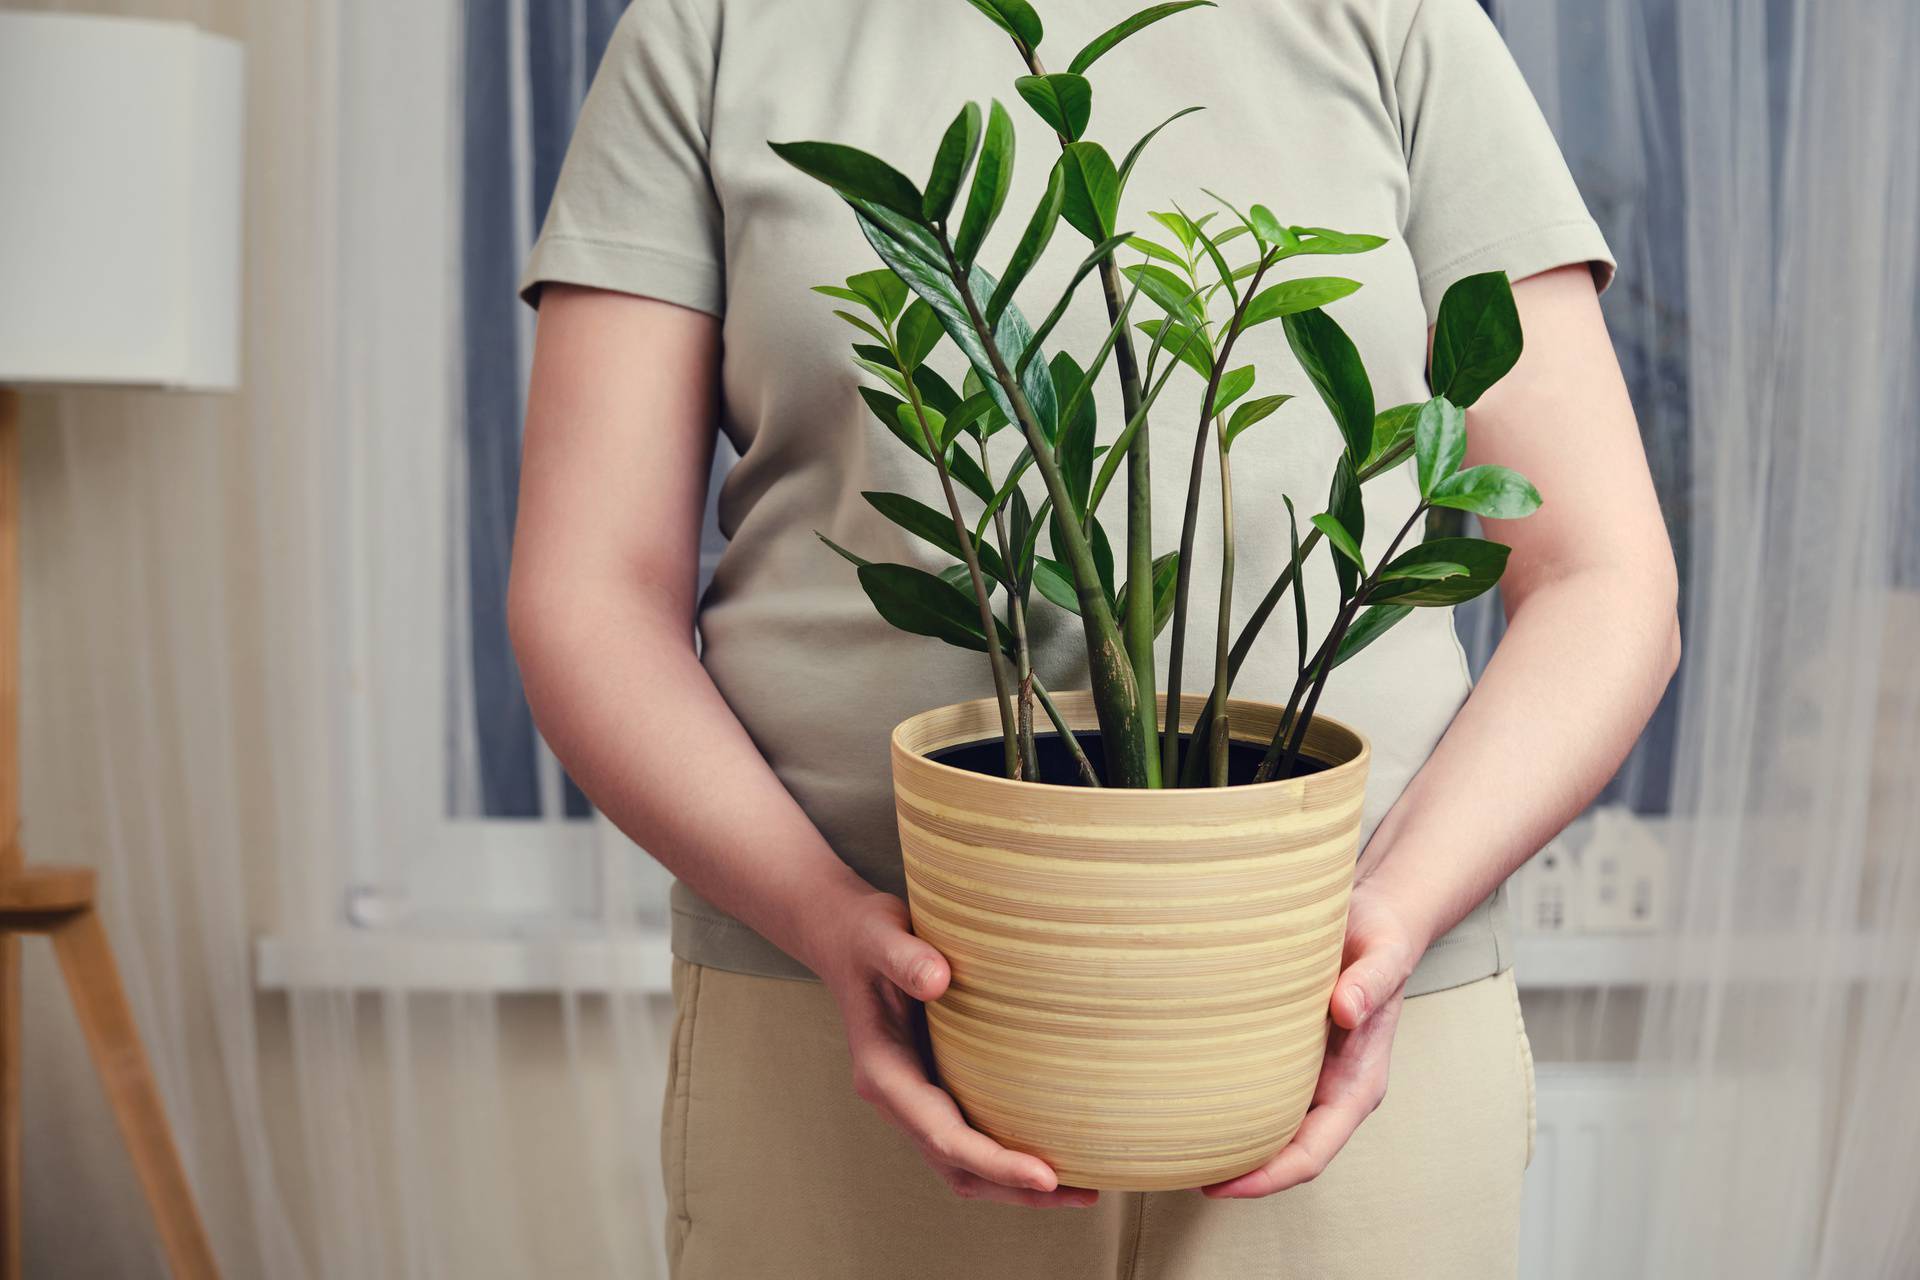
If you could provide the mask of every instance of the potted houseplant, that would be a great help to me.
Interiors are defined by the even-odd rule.
[[[997,276],[978,257],[1007,200],[1017,132],[1006,106],[966,103],[936,145],[928,179],[918,184],[882,159],[834,142],[772,143],[778,155],[841,195],[882,266],[820,289],[854,329],[866,405],[937,477],[942,506],[887,492],[865,495],[881,514],[952,559],[946,571],[872,561],[834,543],[888,623],[983,655],[995,696],[910,717],[892,735],[895,792],[914,929],[950,959],[952,985],[927,1013],[938,1071],[973,1123],[1006,1145],[1046,1158],[1066,1184],[1137,1190],[1201,1186],[1256,1168],[1288,1141],[1308,1107],[1327,1039],[1326,1006],[1339,965],[1370,749],[1361,734],[1315,713],[1333,671],[1417,608],[1454,606],[1494,586],[1508,549],[1474,537],[1423,537],[1435,508],[1516,519],[1541,501],[1526,479],[1498,465],[1463,469],[1465,410],[1519,358],[1519,318],[1503,274],[1471,276],[1448,290],[1438,315],[1426,400],[1378,411],[1361,356],[1329,309],[1360,286],[1350,278],[1300,274],[1295,259],[1364,254],[1385,243],[1379,236],[1285,223],[1264,205],[1155,213],[1155,237],[1120,229],[1117,212],[1139,158],[1169,119],[1119,160],[1086,134],[1094,95],[1087,70],[1117,43],[1204,0],[1155,5],[1093,39],[1058,73],[1041,64],[1042,21],[1025,0],[969,0],[1007,33],[1027,69],[1014,88],[1054,136],[1049,185]],[[1275,321],[1342,438],[1324,508],[1303,522],[1286,496],[1288,565],[1236,632],[1230,612],[1234,539],[1233,446],[1282,410],[1288,393],[1258,393],[1260,370],[1232,362],[1241,335]],[[1175,545],[1158,554],[1146,464],[1154,403],[1175,376],[1200,380],[1191,475]],[[1232,697],[1244,656],[1289,595],[1298,677],[1282,706]],[[1180,687],[1194,617],[1193,548],[1201,519],[1220,522],[1224,548],[1211,624],[1212,688]],[[1078,615],[1091,688],[1055,692],[1033,663],[1029,620],[1044,607]],[[1377,560],[1363,558],[1366,482],[1412,460],[1421,499]],[[1064,294],[1031,324],[1014,295],[1065,228],[1087,243]],[[1100,289],[1111,325],[1096,351],[1047,353],[1047,341],[1081,286]],[[1316,630],[1297,582],[1314,553],[1333,558],[1339,602]],[[1117,381],[1125,421],[1102,440],[1091,391],[1103,376]],[[1006,430],[1023,445],[1017,462],[994,475],[986,442]],[[1209,461],[1219,470],[1219,508],[1203,513],[1200,480]],[[1123,477],[1118,546],[1103,524],[1106,498]],[[1171,660],[1161,676],[1154,643],[1170,627]]]

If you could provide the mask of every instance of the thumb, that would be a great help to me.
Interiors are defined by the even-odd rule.
[[[1330,1013],[1336,1025],[1348,1031],[1356,1028],[1381,1007],[1389,1002],[1406,981],[1405,966],[1397,963],[1387,953],[1387,948],[1365,950],[1343,971],[1336,983],[1330,1005]]]
[[[939,951],[902,928],[895,926],[888,929],[880,938],[878,967],[885,977],[908,995],[923,1002],[937,1000],[945,991],[950,981],[950,968]]]

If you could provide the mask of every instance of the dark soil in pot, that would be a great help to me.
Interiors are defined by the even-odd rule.
[[[1004,777],[1004,755],[1002,739],[994,737],[943,749],[928,755],[934,762],[980,774]],[[1035,745],[1043,783],[1066,786],[1085,786],[1078,767],[1055,732],[1035,733]],[[1250,784],[1266,750],[1264,744],[1234,740],[1229,743],[1228,786]],[[1083,731],[1075,735],[1095,772],[1104,779],[1104,755],[1098,731]],[[1323,771],[1329,765],[1303,755],[1288,777],[1300,777]],[[1182,754],[1192,749],[1191,735],[1182,734]]]

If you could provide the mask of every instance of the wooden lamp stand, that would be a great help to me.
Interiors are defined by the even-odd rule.
[[[111,1109],[156,1222],[163,1250],[176,1278],[217,1277],[216,1264],[190,1190],[96,904],[92,869],[26,865],[19,837],[19,397],[0,386],[0,1280],[18,1280],[21,1274],[22,1196],[21,1131],[21,934],[45,934],[50,940]]]

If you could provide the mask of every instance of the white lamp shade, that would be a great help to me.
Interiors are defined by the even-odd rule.
[[[69,14],[0,12],[0,384],[151,384],[189,389],[231,389],[238,384],[243,115],[241,46],[180,23]]]

